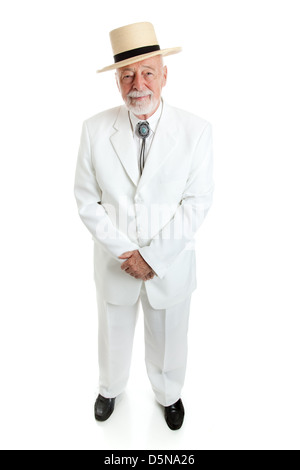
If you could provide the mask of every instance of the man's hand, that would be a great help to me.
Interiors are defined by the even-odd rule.
[[[144,281],[150,280],[154,278],[155,274],[150,266],[146,262],[140,254],[138,250],[130,251],[122,254],[118,259],[126,259],[126,261],[121,265],[121,269],[137,279],[141,279]]]

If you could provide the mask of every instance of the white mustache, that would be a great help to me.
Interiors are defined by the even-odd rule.
[[[137,98],[149,96],[151,96],[154,94],[150,91],[132,91],[126,96],[129,98]]]

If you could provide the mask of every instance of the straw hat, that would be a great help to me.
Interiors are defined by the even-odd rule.
[[[152,57],[159,55],[167,56],[181,52],[181,48],[179,47],[164,49],[160,49],[153,25],[148,22],[142,22],[129,25],[116,29],[110,32],[110,38],[114,56],[115,63],[102,69],[97,71],[97,73],[101,73],[107,71],[120,68],[143,60]]]

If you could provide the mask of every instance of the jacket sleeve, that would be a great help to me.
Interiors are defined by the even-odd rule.
[[[76,171],[74,191],[80,217],[92,235],[94,239],[102,245],[111,256],[121,262],[117,257],[125,252],[136,250],[140,248],[128,238],[124,233],[120,232],[114,224],[101,204],[102,192],[96,179],[95,171],[92,160],[92,154],[88,130],[86,121],[83,126],[79,151]]]
[[[150,245],[139,249],[140,253],[145,260],[152,268],[160,279],[164,278],[169,268],[183,250],[188,249],[197,231],[203,222],[212,203],[213,187],[213,168],[212,145],[212,134],[211,125],[207,124],[197,143],[194,154],[191,168],[182,198],[181,202],[174,216],[151,241]]]

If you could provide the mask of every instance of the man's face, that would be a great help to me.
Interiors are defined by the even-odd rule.
[[[160,105],[162,89],[166,85],[167,75],[167,68],[163,66],[162,56],[157,56],[146,60],[132,64],[128,66],[118,69],[116,74],[118,87],[125,103],[127,107],[130,111],[141,119],[147,119],[152,115],[153,115]]]

